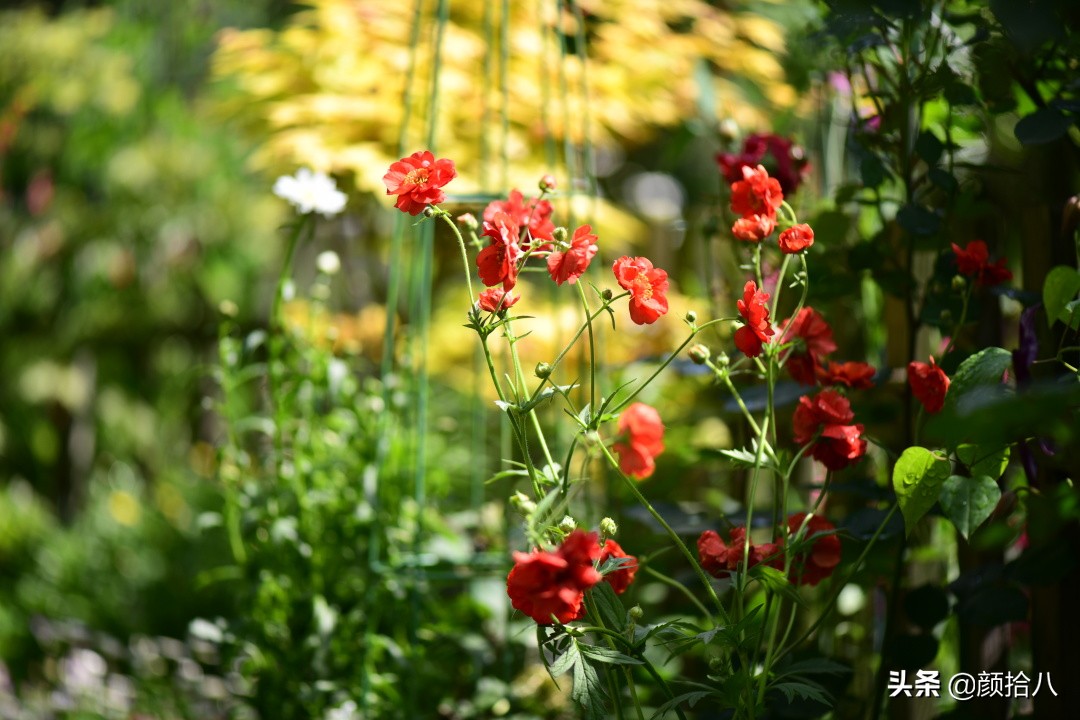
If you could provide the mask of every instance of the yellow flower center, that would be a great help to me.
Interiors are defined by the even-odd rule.
[[[411,171],[406,175],[403,182],[404,184],[419,185],[425,184],[428,180],[428,168],[419,168]]]

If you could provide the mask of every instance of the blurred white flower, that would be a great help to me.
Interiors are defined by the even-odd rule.
[[[277,179],[273,187],[273,193],[294,205],[301,214],[319,212],[328,218],[342,212],[346,204],[347,196],[337,189],[333,179],[321,172],[314,172],[307,168],[300,168],[294,176],[282,176]]]
[[[328,710],[324,720],[359,720],[359,716],[358,708],[355,702],[351,700],[347,700],[338,707]]]
[[[316,265],[321,272],[327,275],[334,275],[340,271],[341,265],[340,257],[334,251],[324,251],[317,256]]]

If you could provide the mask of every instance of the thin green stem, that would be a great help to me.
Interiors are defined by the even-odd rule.
[[[590,409],[595,412],[596,406],[596,365],[595,342],[589,305],[582,284],[578,281],[576,284],[585,314],[588,333],[589,351],[590,390],[589,397]]]
[[[448,213],[435,206],[431,206],[436,212],[436,216],[444,220],[451,230],[457,239],[463,266],[470,306],[476,301],[476,296],[474,296],[471,280],[471,270],[464,238],[456,224]]]
[[[698,610],[706,618],[711,617],[711,613],[708,610],[685,585],[677,580],[658,571],[650,567],[643,567],[643,571],[648,575],[680,591]]]

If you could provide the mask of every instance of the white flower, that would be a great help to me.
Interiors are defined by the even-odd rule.
[[[357,706],[355,702],[351,700],[347,700],[338,707],[328,710],[325,716],[325,720],[359,720],[359,715]]]
[[[321,172],[313,172],[307,168],[300,168],[294,176],[282,176],[277,179],[273,187],[274,194],[293,204],[301,214],[318,212],[329,218],[343,211],[348,196],[338,190],[332,178]]]
[[[328,275],[335,275],[340,271],[341,265],[339,256],[334,251],[324,251],[317,256],[316,264],[321,273]]]

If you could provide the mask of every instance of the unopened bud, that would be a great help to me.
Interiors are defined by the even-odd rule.
[[[561,531],[568,534],[577,528],[576,521],[571,516],[567,515],[560,522],[558,526]]]
[[[702,344],[695,344],[689,348],[688,353],[691,360],[695,363],[701,365],[706,363],[709,359],[711,354],[709,348]]]
[[[467,230],[475,232],[479,227],[479,223],[473,214],[469,213],[464,213],[456,218],[456,222],[462,227]]]
[[[727,367],[730,362],[730,358],[725,352],[721,351],[715,358],[715,364],[719,367]]]
[[[641,619],[644,615],[644,611],[639,605],[635,605],[628,611],[631,618],[636,621]]]
[[[533,514],[537,507],[534,501],[518,490],[510,499],[510,504],[522,517],[527,518]]]
[[[544,174],[539,182],[539,187],[542,192],[548,192],[556,189],[557,183],[553,175],[549,174]]]
[[[697,319],[697,315],[695,311],[691,310],[685,314],[685,320],[688,324],[693,325],[695,324]]]
[[[430,205],[425,207],[423,211],[423,215],[428,218],[434,217],[437,213],[436,209]]]
[[[613,294],[611,290],[606,288],[601,292],[601,296],[604,302],[608,302],[613,298]]]
[[[609,517],[605,517],[600,522],[599,527],[602,535],[606,537],[611,537],[617,535],[617,525],[615,521]]]
[[[553,369],[551,365],[545,362],[539,362],[536,366],[534,372],[537,378],[544,379],[549,377]]]
[[[711,671],[719,673],[725,670],[725,666],[723,661],[719,658],[712,658],[709,662],[709,667]]]
[[[567,241],[568,233],[566,227],[559,226],[554,229],[553,233],[553,237],[556,242],[560,243],[564,243]]]
[[[961,275],[957,275],[952,278],[951,282],[951,286],[954,291],[960,291],[964,290],[967,284],[965,278]]]

